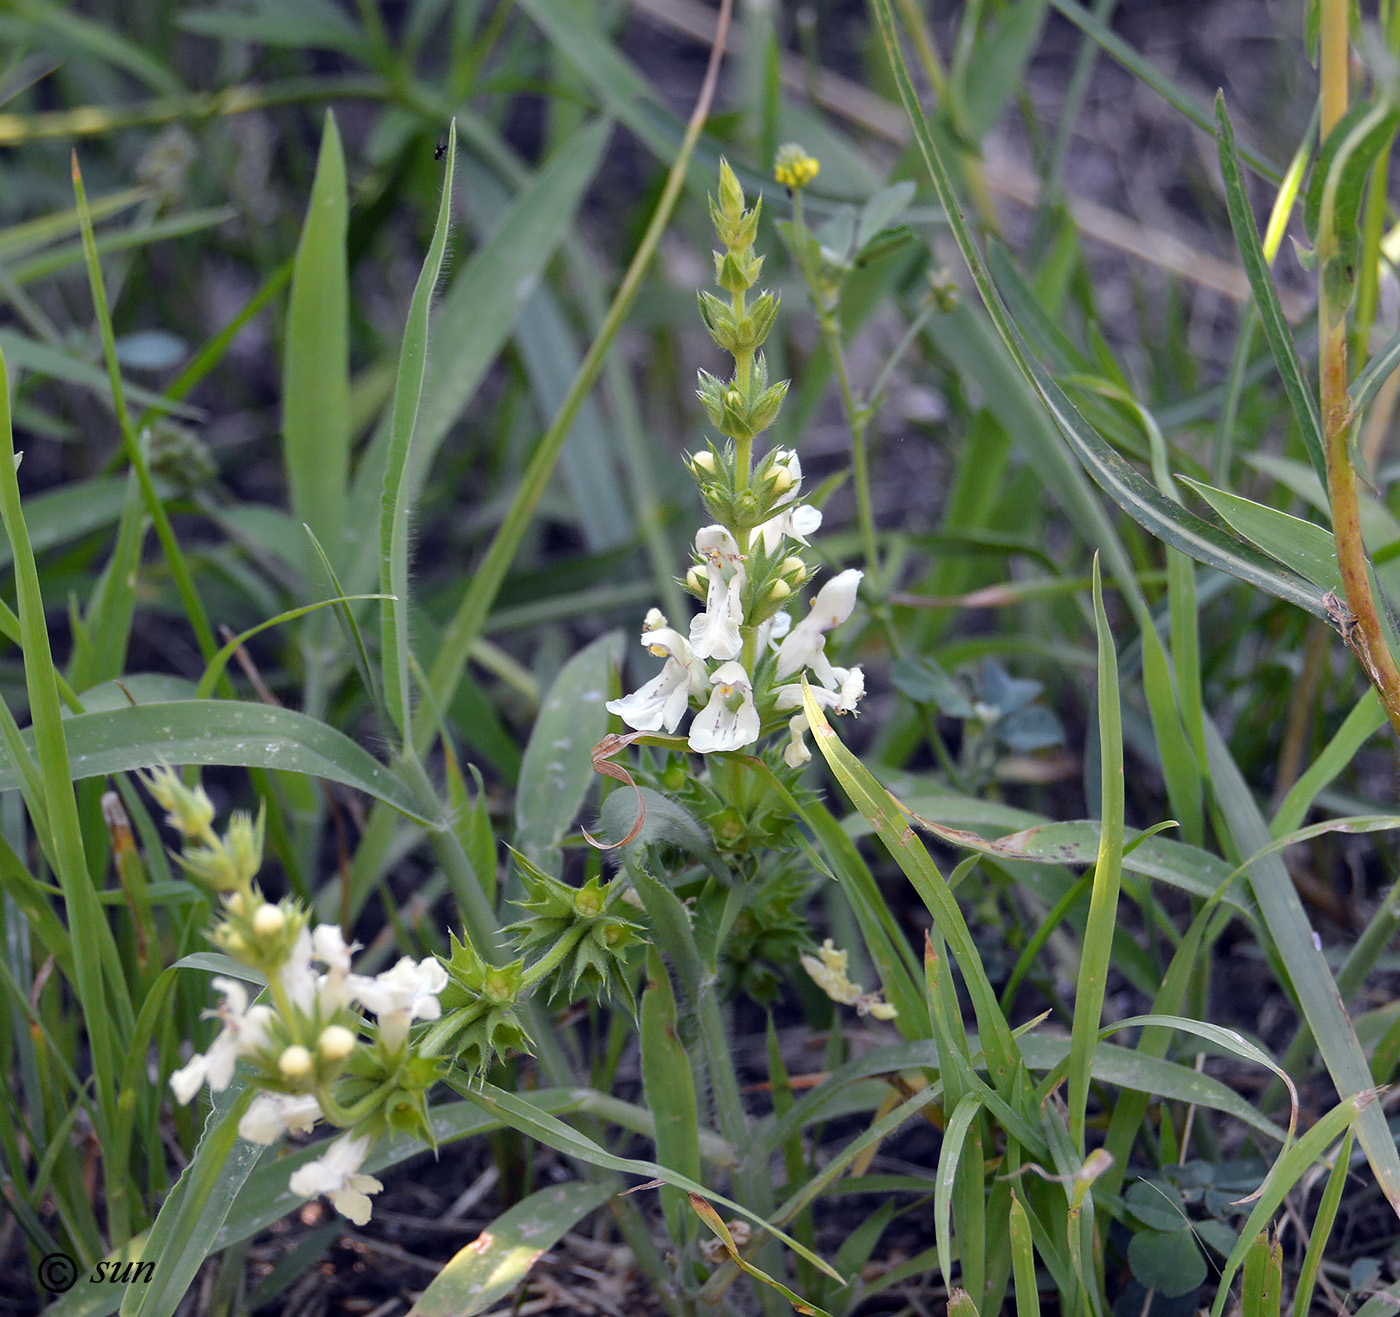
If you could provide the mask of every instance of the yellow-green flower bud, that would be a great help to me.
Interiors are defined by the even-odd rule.
[[[241,915],[245,912],[246,899],[243,893],[239,891],[231,891],[224,896],[225,907],[228,913],[236,917]]]
[[[741,185],[726,159],[720,158],[719,196],[718,200],[720,213],[727,219],[734,221],[740,218],[744,208],[744,197]]]
[[[251,922],[253,931],[259,939],[271,939],[281,933],[286,925],[286,915],[279,906],[269,903],[265,903],[254,912]]]
[[[779,601],[791,595],[793,591],[786,581],[780,578],[773,583],[768,592],[768,598],[772,601]]]
[[[585,918],[594,918],[602,912],[603,906],[603,900],[598,892],[585,887],[577,892],[574,898],[575,909],[579,915]]]
[[[801,584],[806,578],[808,574],[808,568],[803,559],[795,555],[791,555],[784,559],[779,568],[779,574],[794,586]]]
[[[256,821],[245,811],[234,812],[230,820],[225,842],[225,847],[234,871],[240,881],[249,883],[262,866],[264,822],[261,811]]]
[[[703,450],[693,455],[690,460],[693,466],[712,476],[716,471],[716,465],[713,453],[708,450]]]
[[[323,1030],[318,1038],[317,1049],[322,1059],[331,1063],[342,1061],[351,1054],[357,1043],[356,1035],[347,1027],[340,1025],[332,1025]],[[281,1060],[285,1061],[287,1052]]]
[[[774,463],[767,468],[763,475],[764,481],[770,484],[774,494],[783,494],[794,485],[794,478],[790,469],[786,464]]]
[[[690,568],[686,577],[687,588],[693,593],[702,598],[706,596],[708,585],[708,569],[702,565],[697,565]]]
[[[313,1059],[309,1049],[300,1045],[293,1045],[286,1048],[278,1059],[278,1069],[287,1079],[299,1079],[310,1073],[313,1067]]]
[[[810,184],[820,172],[820,162],[811,156],[798,143],[786,143],[778,149],[775,160],[774,173],[776,181],[792,191],[798,191]]]

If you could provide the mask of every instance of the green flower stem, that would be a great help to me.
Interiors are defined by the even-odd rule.
[[[520,990],[522,994],[539,982],[570,957],[587,930],[587,925],[581,922],[576,924],[538,961],[529,967],[522,976],[520,982]]]
[[[818,325],[835,369],[852,442],[852,470],[856,496],[858,523],[867,574],[873,585],[878,579],[880,567],[870,492],[869,463],[866,433],[872,413],[869,405],[858,402],[851,386],[840,332],[839,297],[833,295],[829,304],[821,295],[816,271],[811,268],[802,211],[802,195],[799,189],[793,196],[793,223],[796,234],[795,250],[817,312]]]
[[[1343,632],[1377,691],[1393,729],[1400,735],[1400,671],[1388,646],[1370,584],[1369,567],[1361,532],[1356,479],[1348,448],[1352,417],[1347,386],[1346,306],[1338,305],[1329,287],[1325,260],[1319,268],[1320,395],[1329,500],[1338,564],[1351,620]],[[1346,112],[1348,96],[1349,10],[1347,0],[1321,0],[1321,137],[1322,141]],[[1320,234],[1319,245],[1328,242],[1329,235]]]
[[[324,1083],[316,1085],[314,1092],[324,1117],[329,1123],[343,1129],[349,1129],[366,1117],[380,1105],[384,1097],[394,1086],[393,1079],[385,1081],[349,1107],[343,1107],[335,1100],[329,1084]]]

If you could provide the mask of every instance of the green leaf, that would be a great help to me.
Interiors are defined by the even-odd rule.
[[[1218,133],[1218,149],[1230,220],[1267,341],[1312,464],[1320,480],[1326,483],[1326,463],[1323,450],[1322,427],[1316,399],[1305,374],[1283,312],[1250,206],[1235,145],[1233,130],[1221,92],[1217,94],[1215,110]]]
[[[1332,535],[1324,528],[1264,505],[1181,475],[1180,480],[1200,494],[1237,533],[1291,570],[1322,589],[1341,593],[1343,588]]]
[[[287,316],[283,384],[283,437],[290,501],[295,521],[306,524],[336,565],[343,560],[350,439],[348,332],[349,297],[346,246],[348,206],[344,156],[334,114],[327,110],[312,192],[295,257]],[[312,550],[306,556],[307,578],[312,579],[317,560]]]
[[[1246,874],[1294,995],[1338,1091],[1349,1101],[1372,1092],[1370,1069],[1325,958],[1313,941],[1312,928],[1292,880],[1279,855],[1266,856],[1251,866]],[[1210,719],[1205,721],[1205,734],[1215,798],[1238,851],[1246,856],[1264,848],[1272,838],[1231,755]],[[1400,1157],[1380,1106],[1368,1099],[1355,1106],[1357,1134],[1382,1190],[1393,1209],[1400,1213]]]
[[[1094,609],[1098,646],[1098,718],[1101,776],[1100,796],[1103,825],[1095,868],[1074,1001],[1068,1091],[1070,1134],[1081,1157],[1085,1152],[1085,1126],[1090,1079],[1111,958],[1123,862],[1125,797],[1122,732],[1116,651],[1103,604],[1097,557],[1094,566]]]
[[[610,1197],[617,1187],[609,1182],[575,1182],[536,1191],[496,1218],[482,1234],[453,1257],[415,1303],[407,1317],[473,1317],[510,1293],[524,1278],[532,1264],[572,1228]]]
[[[852,753],[841,743],[804,681],[804,709],[816,746],[854,806],[871,826],[914,886],[953,953],[967,985],[977,1019],[984,1036],[993,1081],[999,1093],[1008,1094],[1022,1064],[1009,1027],[988,980],[986,970],[961,911],[945,879],[919,839],[905,823],[903,808]]]
[[[141,1258],[154,1264],[150,1284],[129,1286],[119,1308],[122,1317],[170,1317],[189,1291],[193,1279],[213,1248],[214,1242],[243,1184],[267,1148],[239,1139],[236,1125],[255,1092],[250,1088],[230,1088],[217,1096],[194,1154],[153,1224]]]
[[[559,865],[558,844],[577,815],[595,775],[590,752],[607,732],[608,716],[605,705],[616,668],[621,659],[622,635],[615,630],[593,642],[565,665],[546,696],[523,756],[517,791],[515,844],[532,863],[557,876]]]
[[[1207,1270],[1206,1261],[1189,1228],[1184,1226],[1179,1229],[1164,1231],[1146,1229],[1136,1232],[1129,1243],[1128,1256],[1134,1277],[1145,1287],[1171,1298],[1191,1293],[1204,1282]]]
[[[935,1213],[934,1220],[940,1269],[946,1286],[951,1287],[953,1281],[952,1258],[952,1196],[963,1147],[973,1123],[982,1107],[981,1099],[975,1093],[968,1093],[961,1098],[947,1124],[939,1151],[937,1178],[935,1192]]]
[[[437,825],[421,814],[413,795],[388,769],[334,728],[294,711],[267,705],[213,700],[187,700],[71,716],[63,722],[68,744],[68,775],[75,780],[167,764],[219,764],[282,769],[338,782],[369,794],[425,826]],[[0,765],[0,790],[15,789],[19,784],[12,765]],[[24,732],[26,744],[33,747],[33,732]]]
[[[387,597],[380,604],[383,694],[389,713],[408,746],[411,742],[411,710],[409,643],[408,525],[418,492],[409,476],[415,428],[426,370],[430,309],[445,254],[451,214],[457,139],[455,119],[450,126],[443,186],[433,236],[413,294],[405,326],[394,393],[389,449],[386,459],[380,520],[380,591]]]

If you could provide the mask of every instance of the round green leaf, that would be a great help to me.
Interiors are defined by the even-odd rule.
[[[1134,1235],[1129,1246],[1129,1261],[1133,1274],[1141,1284],[1168,1297],[1187,1294],[1201,1285],[1206,1275],[1206,1262],[1190,1230],[1184,1227],[1170,1231],[1144,1230]]]

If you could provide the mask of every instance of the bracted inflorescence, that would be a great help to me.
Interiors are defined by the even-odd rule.
[[[432,1143],[425,1096],[443,1068],[409,1035],[413,1022],[439,1019],[439,995],[448,983],[448,971],[433,957],[416,962],[407,956],[373,978],[351,972],[356,947],[333,925],[310,926],[310,912],[291,900],[267,902],[254,882],[262,863],[263,821],[237,812],[223,837],[213,830],[214,807],[201,787],[188,787],[168,768],[146,776],[145,783],[185,842],[180,861],[191,875],[217,892],[222,911],[210,937],[219,950],[266,981],[265,999],[250,1005],[248,988],[238,978],[216,977],[211,981],[224,1000],[213,1013],[223,1026],[211,1046],[169,1077],[177,1101],[188,1104],[206,1083],[212,1093],[227,1089],[241,1060],[255,1094],[239,1120],[238,1132],[245,1140],[270,1146],[292,1131],[308,1132],[322,1120],[346,1131],[317,1158],[302,1165],[288,1178],[291,1192],[307,1197],[325,1194],[342,1214],[361,1226],[370,1218],[370,1195],[383,1186],[360,1169],[377,1137],[398,1129]],[[375,1015],[378,1027],[370,1031],[365,1012]]]
[[[687,460],[713,522],[695,533],[693,564],[684,583],[705,605],[683,631],[654,608],[645,619],[640,643],[665,663],[660,673],[634,692],[606,706],[634,730],[675,733],[689,713],[688,748],[702,754],[749,748],[786,713],[791,737],[783,758],[794,769],[809,759],[801,683],[806,676],[820,706],[837,713],[852,712],[865,691],[862,669],[834,667],[824,649],[827,634],[851,617],[863,573],[853,569],[837,573],[817,591],[809,611],[795,622],[786,607],[812,572],[801,552],[823,520],[819,509],[802,502],[802,468],[796,451],[776,446],[754,462],[754,440],[775,421],[787,391],[787,381],[770,382],[761,347],[775,320],[779,299],[765,289],[749,300],[764,260],[753,252],[761,202],[748,209],[735,173],[722,160],[718,200],[711,198],[711,217],[724,250],[715,253],[716,282],[730,300],[701,292],[700,312],[715,343],[735,359],[728,381],[700,371],[698,394],[711,421],[729,441],[709,444]],[[779,178],[799,188],[816,173],[813,168]]]

